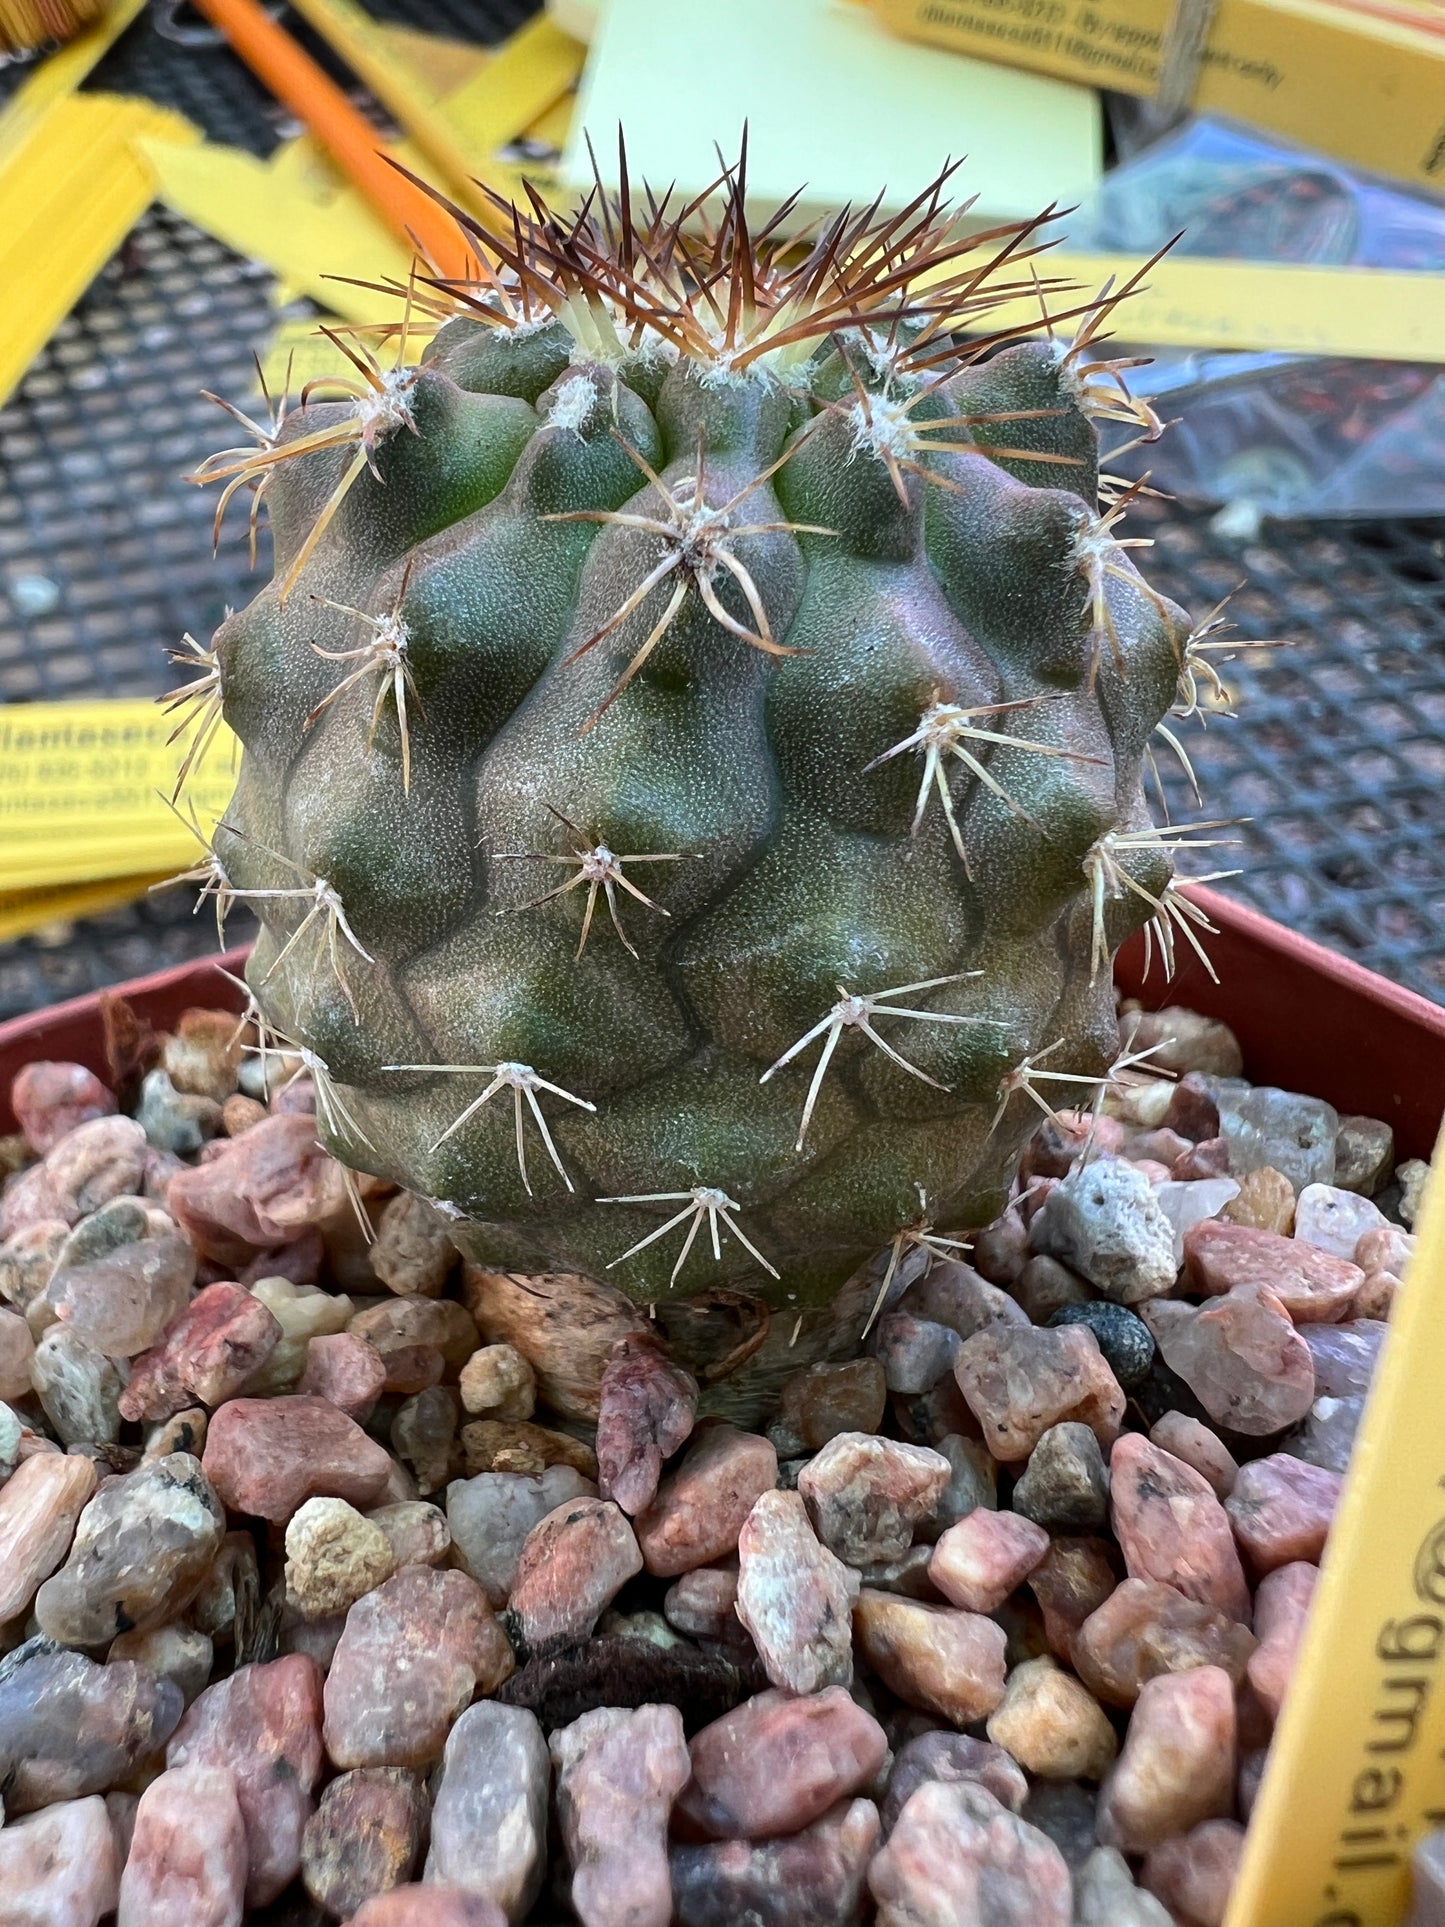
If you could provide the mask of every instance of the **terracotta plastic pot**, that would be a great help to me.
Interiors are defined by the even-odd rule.
[[[1259,914],[1205,889],[1190,892],[1220,930],[1207,944],[1220,979],[1217,985],[1182,943],[1180,973],[1167,985],[1157,963],[1149,980],[1142,978],[1143,946],[1137,939],[1121,952],[1116,973],[1121,987],[1151,1008],[1177,1003],[1226,1020],[1239,1036],[1251,1079],[1325,1097],[1343,1112],[1375,1116],[1393,1125],[1400,1157],[1430,1157],[1445,1105],[1445,1008],[1393,984]],[[102,1002],[107,995],[121,995],[156,1028],[166,1027],[191,1005],[240,1009],[240,993],[221,968],[240,974],[246,953],[239,950],[123,984],[115,991],[82,997],[0,1025],[0,1132],[16,1128],[7,1103],[10,1080],[23,1063],[40,1057],[78,1061],[105,1075]]]

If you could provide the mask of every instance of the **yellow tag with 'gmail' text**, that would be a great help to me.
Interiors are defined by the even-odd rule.
[[[187,776],[178,811],[167,806],[186,750],[186,739],[170,741],[176,723],[153,700],[0,705],[0,893],[188,868],[204,856],[203,844],[228,803],[234,784],[235,740],[222,724]]]
[[[1269,1757],[1226,1927],[1399,1927],[1408,1904],[1410,1848],[1423,1834],[1445,1825],[1445,1441],[1440,1374],[1445,1356],[1445,1143],[1442,1137],[1417,1230],[1418,1242],[1399,1296],[1331,1535],[1307,1630]]]

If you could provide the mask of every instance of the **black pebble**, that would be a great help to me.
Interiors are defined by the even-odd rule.
[[[1151,1333],[1141,1319],[1124,1307],[1107,1300],[1063,1307],[1047,1320],[1050,1327],[1081,1324],[1092,1330],[1104,1357],[1122,1388],[1130,1391],[1147,1377],[1155,1361],[1155,1343]]]

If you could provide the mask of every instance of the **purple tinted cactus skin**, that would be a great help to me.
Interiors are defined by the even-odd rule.
[[[1027,1068],[1039,1058],[1080,1080],[1034,1085],[1050,1104],[1081,1100],[1118,1052],[1107,954],[1146,919],[1170,876],[1167,849],[1135,842],[1117,860],[1149,896],[1113,884],[1096,900],[1087,863],[1105,836],[1148,830],[1141,771],[1151,735],[1176,700],[1187,619],[1145,585],[1099,504],[1095,418],[1106,381],[1055,340],[1019,342],[984,360],[953,349],[915,290],[884,298],[858,268],[854,297],[775,350],[694,299],[683,322],[650,328],[615,225],[607,267],[562,267],[537,244],[489,311],[443,325],[416,368],[387,377],[393,410],[357,467],[358,402],[311,403],[283,419],[274,443],[338,439],[265,468],[278,577],[214,639],[225,716],[245,746],[236,795],[213,845],[225,877],[264,917],[248,980],[265,1018],[320,1060],[339,1102],[321,1122],[339,1157],[453,1206],[463,1247],[485,1263],[606,1278],[678,1331],[708,1287],[812,1320],[871,1254],[919,1216],[964,1229],[995,1215],[1034,1122]],[[627,326],[611,349],[545,308],[590,277]],[[766,285],[767,258],[737,234],[718,254]]]

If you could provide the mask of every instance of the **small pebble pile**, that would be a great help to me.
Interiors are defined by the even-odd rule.
[[[363,1179],[376,1239],[363,1239],[340,1168],[317,1147],[304,1076],[268,1099],[228,1012],[188,1011],[171,1035],[132,1042],[121,1095],[78,1064],[32,1063],[13,1084],[19,1134],[0,1143],[0,1915],[8,1927],[302,1927],[503,1927],[524,1921],[634,1927],[1219,1927],[1392,1302],[1400,1288],[1424,1166],[1394,1166],[1390,1129],[1307,1096],[1249,1085],[1230,1032],[1189,1012],[1124,1012],[1125,1039],[1167,1072],[1112,1089],[1100,1115],[1048,1118],[1028,1149],[1011,1206],[959,1259],[907,1244],[860,1359],[798,1372],[765,1435],[698,1415],[699,1390],[627,1304],[597,1288],[586,1319],[550,1319],[548,1282],[460,1267],[436,1208]]]

